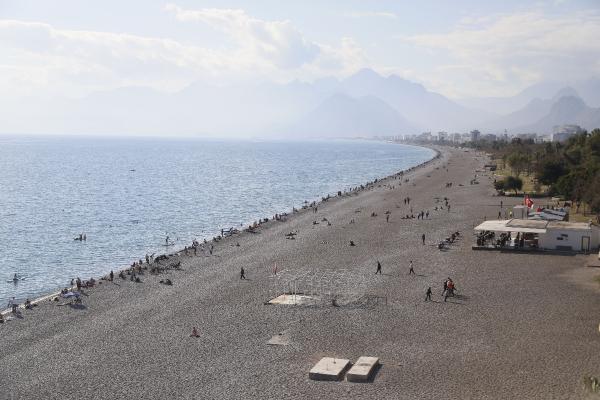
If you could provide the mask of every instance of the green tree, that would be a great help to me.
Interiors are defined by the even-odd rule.
[[[520,176],[521,172],[527,168],[529,162],[529,158],[526,154],[519,152],[514,152],[507,157],[507,161],[513,173],[518,177]]]
[[[539,182],[545,185],[551,185],[557,182],[560,177],[566,173],[565,168],[563,163],[560,159],[554,158],[546,159],[538,163],[537,168],[536,175]]]
[[[515,194],[518,194],[518,190],[522,190],[523,182],[519,177],[509,176],[504,180],[504,188],[507,190],[515,190]]]

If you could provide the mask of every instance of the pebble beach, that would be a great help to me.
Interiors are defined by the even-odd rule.
[[[84,290],[82,307],[72,307],[46,298],[31,310],[20,310],[20,316],[0,325],[0,399],[142,398],[223,399],[423,399],[444,397],[462,399],[584,399],[583,377],[600,375],[596,354],[600,351],[597,313],[600,302],[599,290],[592,284],[596,272],[583,268],[583,256],[524,254],[472,250],[474,225],[497,216],[501,199],[505,207],[520,203],[523,199],[496,197],[490,173],[485,171],[486,155],[454,148],[439,148],[439,157],[400,176],[387,177],[361,190],[319,203],[317,209],[309,208],[261,225],[255,232],[241,232],[214,243],[213,255],[206,252],[171,254],[167,264],[181,262],[181,267],[154,274],[144,271],[138,283],[117,278]],[[308,372],[323,356],[355,360],[362,356],[379,357],[381,365],[370,383],[309,381]],[[315,297],[329,300],[336,290],[352,301],[336,303],[324,300],[306,305],[274,305],[266,303],[291,279],[304,274],[330,276],[343,276],[344,284],[323,284]],[[451,276],[460,294],[445,301],[441,295],[443,281]],[[438,243],[458,230],[460,239],[441,252]],[[428,219],[402,218],[428,210]],[[428,286],[433,290],[432,302],[424,302]],[[280,346],[267,344],[272,337],[282,337]],[[375,275],[378,260],[382,266],[382,274]],[[411,260],[417,274],[408,275]],[[197,327],[198,337],[189,337],[193,327]],[[242,266],[248,279],[239,279]],[[451,209],[442,208],[447,197]],[[159,283],[170,278],[172,286]]]

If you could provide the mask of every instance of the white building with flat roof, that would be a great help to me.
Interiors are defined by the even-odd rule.
[[[493,220],[485,221],[476,227],[474,231],[483,232],[493,232],[501,235],[509,235],[510,240],[505,241],[504,248],[536,248],[548,250],[555,250],[585,252],[596,250],[600,247],[600,228],[590,223],[582,223],[559,221],[515,219],[505,220]],[[498,239],[494,236],[483,247],[498,247]]]
[[[580,126],[576,125],[561,125],[559,126],[554,126],[553,131],[552,138],[552,142],[561,142],[561,143],[566,141],[571,137],[583,132],[583,130]]]

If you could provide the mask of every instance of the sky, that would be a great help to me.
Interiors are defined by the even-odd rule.
[[[386,75],[396,74],[452,98],[510,96],[535,83],[556,80],[580,80],[600,76],[600,0],[495,1],[465,0],[376,1],[340,0],[266,1],[136,0],[0,0],[0,102],[20,97],[61,95],[77,98],[93,92],[128,86],[145,86],[168,92],[178,91],[194,82],[209,82],[226,85],[247,82],[311,80],[329,76],[343,78],[366,66]]]

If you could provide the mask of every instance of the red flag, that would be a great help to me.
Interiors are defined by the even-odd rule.
[[[531,208],[533,204],[533,201],[528,197],[526,197],[525,202],[526,206],[529,208]]]

